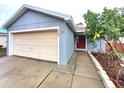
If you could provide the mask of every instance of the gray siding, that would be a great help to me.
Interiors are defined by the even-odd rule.
[[[72,55],[73,54],[75,45],[74,44],[74,34],[66,25],[66,45],[65,43],[66,47],[66,60],[69,61],[69,60]]]
[[[87,48],[89,51],[99,51],[100,50],[105,51],[105,41],[103,40],[98,40],[100,41],[96,41],[95,43],[88,43]]]
[[[59,26],[60,30],[59,35],[60,36],[59,41],[60,45],[59,43],[60,52],[59,50],[60,55],[59,53],[60,57],[60,64],[65,65],[69,62],[68,61],[70,58],[74,50],[74,40],[73,33],[66,24],[64,20],[62,20],[49,16],[36,12],[32,11],[28,11],[25,13],[17,20],[12,24],[9,26],[7,30],[10,31],[30,29],[39,28],[52,27]]]
[[[41,14],[37,12],[32,11],[28,11],[21,16],[21,17],[8,27],[9,32],[10,31],[19,30],[29,29],[36,28],[48,27],[59,26],[63,23],[63,20],[57,19],[53,17],[48,16],[43,14]]]

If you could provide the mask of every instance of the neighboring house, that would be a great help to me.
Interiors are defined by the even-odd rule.
[[[1,28],[0,29],[0,46],[3,46],[1,47],[6,48],[6,39],[7,41],[6,34],[6,30],[5,30]]]
[[[124,53],[124,37],[121,37],[119,38],[120,42],[119,41],[113,42],[113,45],[116,50],[116,51]],[[109,45],[106,43],[106,51],[109,51],[110,49]]]
[[[74,25],[72,17],[68,15],[55,12],[40,8],[28,5],[23,5],[7,22],[2,26],[7,29],[8,33],[7,31],[7,53],[9,56],[14,55],[20,56],[33,58],[47,60],[56,62],[59,64],[66,65],[70,59],[75,49],[78,50],[95,50],[92,48],[92,44],[88,43],[87,40],[86,36],[82,33],[85,31],[81,29],[81,31],[77,30],[77,33],[76,31],[77,27]]]

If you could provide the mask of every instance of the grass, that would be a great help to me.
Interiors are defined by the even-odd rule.
[[[5,56],[6,52],[6,49],[4,48],[0,48],[0,57],[1,57]]]

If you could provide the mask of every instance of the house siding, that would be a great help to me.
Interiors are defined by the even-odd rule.
[[[104,53],[105,51],[105,41],[101,39],[102,40],[96,41],[94,42],[96,43],[88,43],[87,46],[88,51],[101,51],[101,49]]]
[[[65,43],[66,47],[66,60],[69,61],[69,60],[72,55],[74,51],[75,44],[74,43],[74,34],[66,25],[66,30],[65,28],[66,32],[65,30],[66,34],[66,45]]]
[[[30,10],[30,11],[25,12],[22,16],[7,28],[8,31],[15,31],[20,30],[31,29],[40,28],[53,27],[58,26],[59,28],[59,34],[58,32],[59,38],[59,60],[60,64],[64,65],[67,64],[70,57],[73,51],[73,37],[72,32],[66,24],[64,20],[59,19],[46,15],[33,11]],[[68,48],[71,46],[71,49]],[[66,38],[67,36],[68,38]],[[68,39],[69,39],[68,41],[67,39]],[[66,43],[66,39],[67,41]],[[7,51],[9,51],[8,49]]]
[[[49,16],[43,14],[33,11],[28,11],[25,13],[17,20],[6,29],[10,31],[18,30],[33,29],[38,28],[51,27],[56,26],[60,26],[61,24],[64,20],[62,20]]]

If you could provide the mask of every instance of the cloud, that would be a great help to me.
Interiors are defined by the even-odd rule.
[[[7,17],[5,14],[0,14],[0,25],[2,25],[5,21]]]
[[[84,21],[82,17],[85,12],[86,14],[87,9],[89,9],[95,12],[101,12],[104,7],[107,6],[109,8],[119,7],[123,7],[124,5],[124,0],[0,0],[1,5],[2,4],[6,4],[9,5],[2,8],[6,8],[6,12],[4,12],[4,15],[13,15],[11,14],[15,12],[15,10],[16,10],[23,4],[28,4],[44,8],[56,11],[67,14],[72,15],[74,19],[75,23],[82,22]],[[0,8],[0,15],[1,13],[1,6]]]

